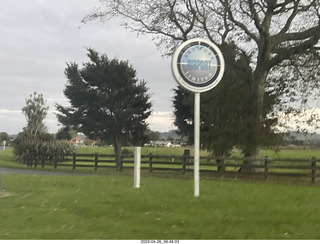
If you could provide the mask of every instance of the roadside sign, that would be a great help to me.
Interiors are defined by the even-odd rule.
[[[200,38],[196,38],[187,41],[181,44],[174,53],[173,56],[171,66],[173,75],[178,84],[184,88],[194,93],[194,196],[197,197],[200,195],[200,189],[199,184],[200,180],[199,176],[200,156],[200,93],[208,91],[216,86],[222,78],[224,73],[225,65],[223,56],[219,48],[213,43],[207,40]]]
[[[173,55],[171,66],[173,75],[177,82],[184,88],[192,92],[204,92],[209,90],[216,86],[220,81],[223,75],[225,67],[224,59],[222,54],[219,48],[213,43],[205,39],[199,38],[195,38],[182,43],[176,50]]]

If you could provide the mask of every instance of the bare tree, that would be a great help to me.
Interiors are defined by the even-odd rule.
[[[218,0],[214,1],[202,0],[162,0],[158,1],[136,0],[101,0],[102,6],[84,18],[83,22],[94,20],[106,21],[115,17],[123,18],[125,27],[140,33],[152,35],[154,41],[158,47],[164,49],[166,54],[171,54],[181,42],[194,37],[205,37],[220,47],[223,43],[234,43],[237,48],[237,54],[247,59],[247,68],[251,74],[249,80],[251,105],[249,109],[250,119],[247,125],[248,134],[247,145],[244,151],[246,156],[257,157],[259,153],[260,131],[264,124],[265,118],[263,114],[264,95],[266,91],[273,92],[278,95],[282,95],[282,101],[286,101],[285,97],[290,95],[293,101],[297,98],[297,88],[303,87],[302,97],[305,97],[318,88],[320,58],[319,53],[320,47],[319,43],[320,33],[320,0]],[[235,67],[225,67],[229,69],[233,69],[237,72]],[[271,116],[277,116],[274,112]]]

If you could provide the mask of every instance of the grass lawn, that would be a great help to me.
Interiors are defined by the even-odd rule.
[[[318,149],[292,149],[294,150],[286,149],[279,150],[281,151],[276,152],[273,150],[261,150],[261,154],[260,157],[264,157],[267,156],[270,158],[280,158],[284,159],[293,158],[303,158],[310,159],[313,157],[320,158],[320,150]]]
[[[320,188],[313,186],[301,186],[246,182],[200,181],[200,198],[193,197],[193,180],[185,180],[142,177],[140,190],[133,188],[133,177],[115,176],[78,176],[2,175],[2,191],[0,195],[0,239],[181,239],[313,239],[320,239]]]

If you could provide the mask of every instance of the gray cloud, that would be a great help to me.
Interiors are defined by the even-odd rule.
[[[82,25],[81,19],[99,5],[99,0],[90,1],[86,0],[57,0],[53,1],[47,0],[2,0],[0,12],[0,54],[0,131],[5,131],[9,133],[18,133],[26,123],[21,109],[25,104],[25,98],[35,91],[44,95],[51,110],[46,121],[49,132],[56,132],[58,128],[54,113],[54,106],[56,102],[66,104],[63,92],[66,81],[64,74],[66,63],[75,61],[80,64],[87,61],[86,48],[91,47],[102,53],[106,53],[111,58],[117,58],[129,61],[137,71],[138,77],[146,81],[152,95],[154,115],[151,120],[151,129],[163,131],[173,128],[170,122],[165,125],[163,114],[166,114],[169,122],[172,112],[171,101],[173,93],[172,88],[176,86],[171,74],[169,59],[163,59],[160,53],[148,37],[142,36],[137,37],[136,34],[122,28],[115,19],[107,23],[93,22]]]

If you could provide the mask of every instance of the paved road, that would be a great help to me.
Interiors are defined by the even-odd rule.
[[[91,175],[93,174],[85,173],[76,173],[70,172],[52,171],[47,171],[28,169],[22,169],[8,168],[0,167],[0,174],[27,174],[32,175],[36,174],[41,175]]]

